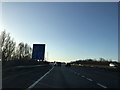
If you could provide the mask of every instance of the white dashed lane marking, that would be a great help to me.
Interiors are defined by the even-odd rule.
[[[89,78],[85,78],[88,79],[86,80],[93,81],[93,80]]]
[[[103,88],[107,88],[107,87],[99,83],[96,84]]]
[[[97,85],[103,88],[107,88],[107,87],[99,83],[96,83]],[[82,76],[80,77],[85,78],[90,81],[92,82],[93,80],[89,78],[86,78],[86,77],[82,75]],[[80,75],[80,74],[72,70],[71,71],[78,75]]]
[[[84,78],[86,77],[84,76],[80,76]]]

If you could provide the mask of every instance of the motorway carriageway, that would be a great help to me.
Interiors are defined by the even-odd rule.
[[[119,80],[120,82],[119,76],[119,72],[117,71],[113,71],[105,69],[103,69],[92,67],[79,67],[77,66],[65,67],[65,65],[59,66],[46,65],[48,66],[43,66],[28,68],[24,68],[14,70],[10,72],[3,73],[3,77],[2,81],[3,85],[3,89],[6,88],[24,88],[28,90],[36,88],[119,88]]]

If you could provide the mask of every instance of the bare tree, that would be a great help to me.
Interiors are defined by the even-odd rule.
[[[103,58],[99,58],[100,61],[107,61]]]
[[[19,55],[19,59],[23,59],[24,57],[24,43],[22,42],[18,44],[18,48],[19,52],[18,51]]]
[[[12,41],[14,40],[9,40],[8,45],[7,54],[6,59],[11,60],[13,53],[13,52],[15,49],[15,42]]]
[[[25,53],[24,51],[24,55],[25,59],[28,59],[29,55],[29,47],[27,43],[26,42],[24,49]]]
[[[5,41],[6,35],[5,29],[3,32],[2,31],[0,37],[1,35],[1,43],[0,43],[3,51],[3,46]]]
[[[25,59],[30,59],[32,54],[32,49],[27,43],[23,46],[25,46],[24,49],[24,55]]]
[[[12,40],[11,39],[9,32],[7,35],[6,31],[3,31],[1,34],[1,41],[2,55],[2,60],[4,61],[8,60],[7,61],[11,59],[11,56],[15,48],[16,43]]]
[[[32,49],[26,42],[25,44],[22,42],[18,44],[18,47],[19,59],[30,59],[31,57]]]
[[[17,59],[21,60],[19,59],[31,59],[32,55],[32,49],[26,42],[25,44],[22,42],[19,43],[17,47],[16,48],[16,44],[12,38],[11,40],[11,37],[9,33],[6,33],[6,31],[3,31],[0,35],[0,42],[1,40],[0,45],[2,54],[1,57],[2,55],[2,60],[5,61]]]
[[[19,46],[17,46],[14,51],[13,54],[13,59],[16,60],[20,59],[20,55]]]

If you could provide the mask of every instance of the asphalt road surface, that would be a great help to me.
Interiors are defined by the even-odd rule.
[[[41,88],[119,88],[119,80],[120,82],[119,76],[119,72],[105,69],[101,69],[92,67],[79,67],[75,66],[69,67],[65,67],[63,64],[60,68],[60,66],[51,66],[51,65],[49,66],[39,67],[23,69],[23,68],[16,71],[8,72],[3,74],[3,88],[24,88],[30,90],[28,89]]]

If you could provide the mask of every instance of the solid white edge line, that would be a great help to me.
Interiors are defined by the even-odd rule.
[[[55,67],[51,67],[53,68],[51,69],[40,78],[27,88],[26,90],[30,90],[32,88],[40,81],[48,74],[50,73],[50,71]]]
[[[107,87],[99,83],[96,84],[104,88],[108,88]]]

